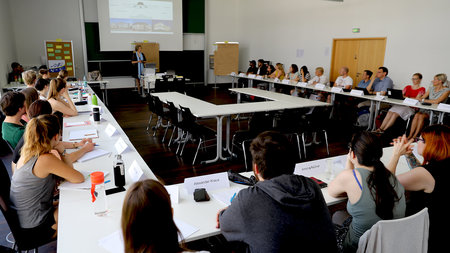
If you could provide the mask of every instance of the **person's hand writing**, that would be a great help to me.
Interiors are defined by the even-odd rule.
[[[79,142],[77,144],[78,147],[80,147],[84,145],[84,144],[88,142],[92,143],[92,139],[90,138],[85,138],[83,139]]]
[[[85,152],[89,152],[93,150],[95,146],[95,144],[91,142],[86,142],[82,148]]]

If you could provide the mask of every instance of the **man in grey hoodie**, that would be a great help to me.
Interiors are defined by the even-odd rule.
[[[337,250],[335,234],[328,209],[319,186],[311,179],[293,174],[295,166],[294,155],[288,141],[284,135],[274,132],[264,132],[253,140],[250,147],[253,159],[253,170],[259,181],[255,186],[241,190],[228,208],[219,211],[217,221],[222,233],[227,240],[241,242],[248,245],[248,251],[261,253],[270,252],[336,252]]]

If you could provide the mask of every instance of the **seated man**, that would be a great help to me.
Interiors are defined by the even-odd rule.
[[[329,212],[320,188],[312,179],[293,174],[295,166],[294,156],[286,136],[273,132],[263,132],[252,141],[250,148],[253,159],[253,170],[259,181],[255,186],[241,190],[233,200],[231,205],[226,209],[219,211],[217,219],[221,232],[228,241],[242,242],[248,245],[250,252],[295,252],[299,251],[306,252],[336,252],[337,248],[335,235]]]
[[[263,76],[267,74],[267,68],[265,64],[264,65],[264,61],[263,59],[259,59],[257,65],[257,70],[256,74],[260,76]]]
[[[372,77],[373,73],[372,71],[368,70],[364,70],[362,77],[362,79],[357,86],[359,88],[366,88],[370,83],[370,78]]]
[[[253,74],[257,74],[258,70],[258,68],[256,66],[256,62],[255,60],[251,60],[250,62],[249,60],[249,67],[246,73],[246,75]],[[248,79],[244,78],[240,78],[238,81],[238,87],[241,87],[248,86]]]
[[[14,149],[21,138],[25,130],[25,125],[21,121],[21,117],[26,113],[25,100],[25,95],[20,92],[13,92],[11,91],[4,94],[0,102],[1,108],[6,117],[2,125],[2,138],[9,143],[12,148]]]
[[[369,93],[374,95],[380,91],[380,95],[384,96],[387,94],[387,90],[393,88],[393,81],[387,76],[388,74],[388,69],[385,67],[379,67],[376,74],[376,77],[372,78],[371,82],[370,83],[366,88]],[[366,106],[370,106],[371,102],[367,100],[358,104],[359,109],[360,108]],[[380,108],[383,109],[390,107],[386,103],[382,103]]]
[[[8,83],[15,82],[19,81],[19,80],[21,76],[22,70],[23,72],[23,67],[18,63],[17,62],[13,62],[11,65],[12,70],[8,75]]]
[[[22,78],[24,82],[27,87],[32,87],[34,88],[37,76],[36,77],[36,72],[33,70],[28,70],[22,73]]]
[[[339,71],[340,76],[337,78],[334,84],[334,87],[341,87],[344,89],[351,89],[353,84],[353,80],[348,74],[349,70],[348,67],[341,67],[341,69]]]

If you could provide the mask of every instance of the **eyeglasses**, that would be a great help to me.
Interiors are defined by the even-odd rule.
[[[419,78],[412,78],[412,80],[419,80]]]
[[[420,137],[416,137],[414,140],[416,141],[414,142],[419,142],[420,141],[424,143],[425,143],[425,140],[424,139]]]

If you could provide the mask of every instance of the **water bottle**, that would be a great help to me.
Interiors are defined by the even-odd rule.
[[[115,185],[118,187],[123,187],[125,184],[125,172],[124,163],[120,154],[118,154],[117,156],[116,154],[116,159],[113,166],[114,175]]]
[[[92,96],[92,105],[98,105],[97,97],[94,93]]]
[[[83,76],[83,87],[86,88],[87,86],[86,76]]]
[[[92,105],[92,96],[89,92],[87,99],[87,101],[88,105]]]
[[[94,172],[90,174],[91,182],[91,193],[94,212],[94,214],[100,216],[104,216],[107,212],[107,207],[106,194],[104,180],[104,173],[102,172]]]

